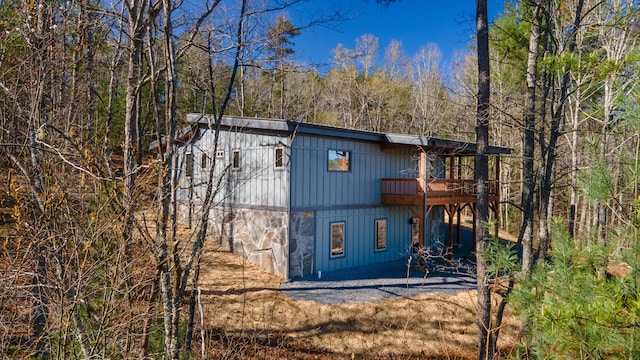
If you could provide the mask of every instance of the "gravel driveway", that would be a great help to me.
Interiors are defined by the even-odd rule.
[[[340,304],[352,302],[365,303],[396,297],[412,297],[422,294],[454,294],[462,291],[475,290],[476,282],[472,274],[476,271],[471,260],[463,259],[455,259],[451,263],[441,259],[427,262],[428,271],[420,270],[414,262],[410,267],[407,260],[403,260],[352,268],[339,271],[323,272],[320,279],[316,276],[293,281],[281,284],[280,290],[295,300],[302,300],[313,301],[324,304]]]

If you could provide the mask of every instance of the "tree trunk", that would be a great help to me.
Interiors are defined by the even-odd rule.
[[[540,28],[540,24],[542,13],[542,5],[536,1],[532,3],[535,8],[531,22],[531,32],[529,41],[529,45],[526,80],[527,84],[527,90],[525,98],[525,110],[522,163],[523,183],[521,198],[521,205],[523,212],[523,217],[521,231],[521,240],[523,251],[522,269],[524,274],[528,277],[531,273],[534,259],[533,252],[533,223],[534,209],[533,200],[535,192],[534,162],[535,150],[535,111],[537,68]]]
[[[34,337],[37,343],[36,348],[37,359],[46,360],[50,358],[51,351],[47,327],[49,316],[49,300],[45,290],[47,286],[46,274],[47,272],[46,247],[40,244],[37,249],[36,271],[32,283],[34,287],[34,295],[36,300],[36,304],[33,308],[33,331]]]
[[[132,234],[134,203],[134,191],[136,180],[137,163],[136,158],[139,152],[137,132],[140,114],[140,91],[142,84],[141,74],[142,66],[143,39],[146,32],[146,27],[143,23],[145,18],[145,1],[131,0],[125,1],[129,14],[129,31],[131,35],[128,50],[128,72],[126,90],[126,103],[124,131],[125,135],[124,144],[124,187],[123,200],[125,215],[123,233],[124,240],[129,244]]]
[[[570,196],[570,203],[568,221],[568,230],[571,237],[575,237],[576,227],[577,208],[578,198],[578,181],[577,177],[578,167],[578,138],[579,116],[581,104],[581,86],[576,91],[576,100],[572,123],[571,150],[571,163],[570,186],[571,195]]]
[[[552,190],[553,176],[556,159],[556,147],[558,138],[560,135],[560,125],[566,111],[566,103],[568,90],[570,83],[570,76],[568,67],[565,67],[559,86],[557,101],[552,114],[549,138],[549,142],[547,145],[546,158],[540,192],[541,196],[540,200],[539,215],[540,224],[539,227],[539,242],[538,255],[539,259],[544,259],[550,247],[550,240],[548,228],[548,224],[551,212],[550,209],[551,204],[550,199]],[[575,50],[577,32],[581,25],[583,0],[578,0],[576,10],[573,27],[568,35],[567,44],[567,52],[572,54]]]
[[[487,225],[488,217],[488,160],[486,152],[488,144],[488,136],[490,92],[490,71],[488,34],[487,0],[476,0],[476,8],[478,80],[476,128],[475,182],[477,191],[475,229],[476,242],[478,306],[478,325],[479,329],[478,350],[478,358],[484,360],[494,359],[495,350],[492,346],[491,305],[491,295],[487,270],[487,263],[483,254],[489,238]]]
[[[185,337],[185,350],[190,351],[192,342],[195,323],[195,314],[198,291],[198,287],[200,270],[202,261],[202,249],[201,247],[196,258],[196,263],[192,283],[192,287],[190,293],[189,302],[189,306],[186,336]],[[207,226],[206,224],[203,226]]]

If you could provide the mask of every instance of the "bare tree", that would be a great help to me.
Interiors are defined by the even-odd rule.
[[[494,359],[496,349],[493,346],[493,328],[491,324],[491,293],[487,271],[488,264],[483,254],[490,238],[488,231],[488,164],[487,149],[489,141],[490,74],[487,0],[476,0],[476,9],[477,48],[478,70],[478,81],[476,127],[475,183],[477,195],[476,200],[475,236],[476,240],[477,284],[478,298],[477,302],[479,339],[478,346],[479,359]]]
[[[617,0],[598,7],[594,14],[599,24],[599,34],[604,52],[603,61],[611,66],[613,70],[604,72],[602,108],[602,118],[597,120],[601,127],[600,136],[600,157],[603,161],[611,156],[611,133],[620,115],[615,114],[620,103],[618,99],[626,97],[634,81],[627,76],[626,60],[629,48],[633,41],[631,33],[631,29],[636,18],[633,14],[634,10],[633,5],[628,2]],[[596,203],[598,220],[597,222],[598,244],[605,245],[609,203],[600,201]],[[613,197],[616,191],[612,188],[608,191]]]
[[[535,182],[534,166],[536,113],[535,111],[536,97],[537,68],[539,52],[540,24],[542,20],[543,4],[538,1],[531,1],[533,12],[531,18],[531,31],[529,39],[527,63],[526,85],[527,89],[525,98],[524,115],[522,167],[522,182],[521,207],[523,214],[519,240],[522,244],[523,252],[523,272],[527,277],[531,274],[534,259],[533,248],[533,230]]]
[[[443,80],[439,68],[442,57],[441,52],[437,46],[432,44],[428,44],[419,51],[413,58],[409,70],[409,74],[412,79],[414,89],[413,98],[414,102],[413,111],[411,122],[419,134],[431,134],[435,135],[440,133],[445,125],[445,118],[443,115],[448,104],[447,94],[443,85]]]
[[[561,122],[565,115],[566,107],[570,84],[570,75],[569,68],[565,66],[560,75],[558,89],[555,95],[556,99],[552,109],[549,130],[549,137],[542,150],[543,155],[542,174],[540,186],[540,196],[538,213],[538,217],[540,224],[538,234],[539,239],[538,258],[545,258],[549,249],[550,245],[549,229],[548,228],[552,204],[551,199],[554,176],[554,168],[557,158],[557,143],[561,130]],[[561,51],[571,54],[575,52],[577,30],[581,27],[581,23],[583,16],[583,10],[584,0],[578,0],[576,4],[572,26],[568,34],[565,47]],[[553,12],[550,8],[549,13]]]

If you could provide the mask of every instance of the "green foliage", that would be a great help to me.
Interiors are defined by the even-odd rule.
[[[1,56],[0,59],[3,59],[6,52],[15,51],[17,46],[19,46],[22,42],[20,32],[18,28],[20,25],[20,19],[16,11],[15,5],[11,6],[11,1],[6,4],[0,4],[0,29],[3,29],[0,35],[0,52]]]
[[[294,51],[292,47],[293,43],[293,37],[300,35],[300,30],[289,20],[283,16],[278,16],[274,24],[270,25],[267,32],[267,48],[270,54],[268,58],[270,60],[281,60],[290,56]]]
[[[154,318],[150,327],[148,348],[149,352],[152,356],[151,358],[160,359],[165,359],[164,348],[165,335],[164,334],[164,323],[162,318]],[[188,322],[185,320],[180,323],[178,330],[178,339],[184,339],[186,335]],[[183,359],[194,359],[195,356],[191,349],[186,349],[182,348],[180,358]]]
[[[542,66],[546,67],[548,71],[559,72],[563,72],[567,70],[579,71],[581,62],[584,59],[573,53],[564,52],[559,55],[547,55],[539,61]]]
[[[521,266],[515,244],[511,242],[502,241],[496,238],[492,238],[492,240],[488,242],[482,255],[487,262],[487,266],[486,270],[489,278],[496,278],[506,276],[510,276],[518,271]]]
[[[555,220],[552,226],[554,246],[548,263],[539,263],[535,269],[530,280],[515,288],[511,300],[518,314],[527,319],[529,325],[526,335],[526,345],[536,358],[569,359],[636,358],[640,357],[640,300],[637,283],[638,256],[629,256],[638,253],[638,241],[633,241],[631,248],[622,251],[627,262],[623,268],[632,268],[631,273],[602,271],[613,257],[612,247],[594,246],[588,249],[579,248],[566,230],[561,220]],[[624,233],[634,238],[637,231],[631,231],[627,228]]]
[[[500,62],[509,64],[513,67],[520,70],[514,72],[511,76],[515,77],[512,81],[518,84],[524,84],[527,64],[529,36],[531,27],[529,21],[523,21],[523,17],[529,15],[518,13],[524,11],[521,6],[515,6],[511,4],[507,4],[505,10],[492,26],[491,31],[491,49],[493,53],[493,57],[497,58]],[[500,75],[500,72],[495,73]]]
[[[610,199],[614,185],[614,181],[608,167],[607,159],[602,159],[599,154],[600,141],[600,137],[596,136],[586,140],[589,144],[591,161],[592,165],[580,171],[578,176],[580,188],[588,199],[595,204],[600,204],[604,203]]]

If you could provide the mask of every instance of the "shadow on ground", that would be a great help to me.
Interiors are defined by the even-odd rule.
[[[474,257],[471,251],[472,243],[470,231],[463,229],[460,243],[454,247],[454,256],[450,259],[446,257],[428,257],[424,267],[419,266],[416,254],[411,258],[395,261],[351,268],[337,271],[323,272],[318,276],[307,277],[282,284],[279,289],[294,300],[302,300],[313,301],[324,304],[340,304],[352,302],[362,303],[397,297],[411,298],[421,294],[453,294],[463,291],[474,290],[476,286]]]
[[[313,301],[324,304],[340,304],[352,302],[362,303],[397,297],[409,298],[422,294],[451,294],[476,289],[475,268],[475,257],[472,251],[473,244],[471,229],[461,228],[461,237],[459,242],[454,245],[453,257],[441,256],[428,256],[424,267],[419,266],[416,255],[407,259],[328,272],[323,272],[318,275],[307,277],[284,283],[280,287],[281,291],[295,300],[302,300]]]

